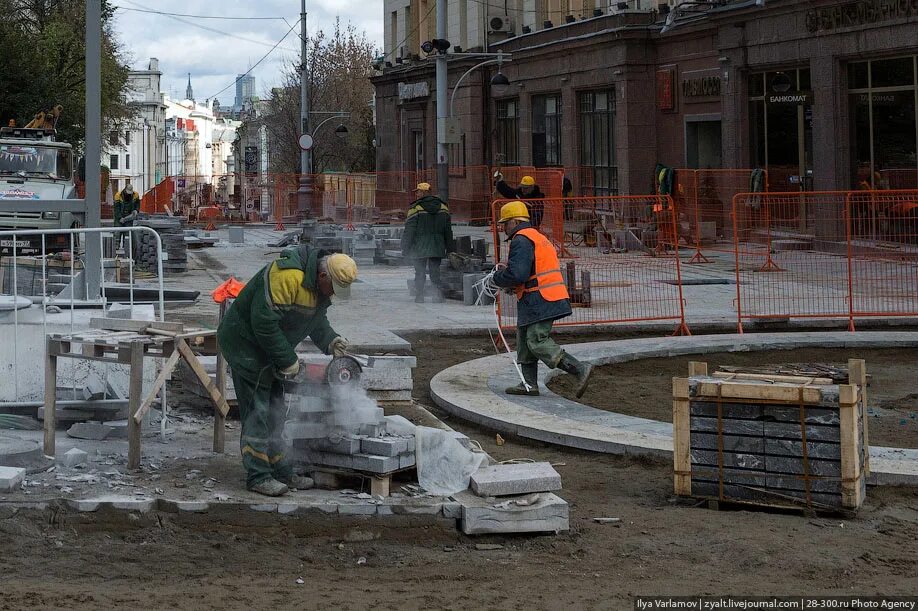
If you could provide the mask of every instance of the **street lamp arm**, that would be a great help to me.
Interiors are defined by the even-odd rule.
[[[315,135],[324,124],[334,119],[346,118],[350,118],[350,113],[341,113],[328,117],[319,123],[312,131],[311,135]]]
[[[458,90],[463,81],[469,74],[478,69],[487,65],[496,64],[500,65],[504,62],[511,61],[506,55],[501,55],[503,56],[494,59],[490,59],[483,61],[468,69],[457,81],[451,94],[449,108],[449,117],[453,117],[455,114],[454,108],[455,102],[455,97]]]

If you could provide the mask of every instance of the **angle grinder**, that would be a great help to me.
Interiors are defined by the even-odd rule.
[[[304,362],[295,376],[282,379],[286,393],[309,394],[310,387],[338,387],[358,384],[362,373],[361,363],[355,358],[351,356],[334,357],[327,365]]]

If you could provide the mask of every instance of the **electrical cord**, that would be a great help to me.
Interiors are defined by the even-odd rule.
[[[499,269],[496,267],[473,285],[479,290],[475,305],[484,305],[483,300],[486,297],[493,300],[495,322],[500,340],[505,349],[507,354],[512,360],[515,369],[523,385],[527,392],[533,389],[526,381],[519,364],[513,357],[509,346],[503,334],[500,324],[498,312],[498,303],[500,296],[501,289],[493,282],[493,278]]]

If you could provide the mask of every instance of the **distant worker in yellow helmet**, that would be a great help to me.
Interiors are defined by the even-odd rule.
[[[534,178],[528,175],[523,176],[517,188],[512,187],[503,180],[503,176],[500,172],[496,172],[494,176],[496,180],[495,188],[504,198],[525,201],[530,214],[530,222],[533,227],[538,228],[541,226],[544,210],[544,204],[541,200],[545,199],[545,194],[541,191]]]
[[[325,355],[344,356],[349,343],[332,329],[327,317],[331,296],[338,290],[349,286],[357,279],[357,265],[350,257],[302,245],[281,251],[280,257],[260,270],[246,285],[226,313],[218,328],[220,349],[231,369],[240,412],[241,428],[241,451],[248,489],[267,496],[281,496],[291,488],[306,489],[313,487],[312,478],[295,475],[290,464],[285,459],[285,445],[281,437],[287,410],[283,400],[283,381],[294,378],[302,367],[294,348],[308,336]]]
[[[415,273],[414,279],[415,295],[415,302],[424,303],[426,278],[428,274],[434,290],[433,301],[438,303],[443,301],[440,279],[440,268],[442,259],[453,249],[453,239],[450,212],[446,203],[436,196],[431,194],[431,185],[425,181],[416,186],[417,199],[410,204],[401,243],[403,256],[414,259]]]
[[[576,377],[575,394],[580,398],[585,390],[592,372],[592,365],[580,361],[561,349],[550,337],[553,321],[572,315],[568,291],[561,270],[557,251],[547,237],[532,227],[529,221],[529,211],[523,201],[513,201],[502,206],[498,222],[510,242],[507,264],[494,274],[492,281],[497,287],[513,290],[517,298],[517,360],[526,383],[505,389],[507,394],[539,396],[537,373],[539,360],[551,368],[558,368]]]

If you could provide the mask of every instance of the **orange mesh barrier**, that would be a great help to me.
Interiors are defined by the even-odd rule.
[[[160,214],[166,212],[166,207],[172,207],[172,201],[175,190],[175,185],[174,181],[171,177],[167,177],[157,185],[142,196],[141,203],[141,211],[150,214]]]
[[[558,321],[557,325],[564,326],[652,321],[672,321],[676,323],[676,333],[687,333],[678,245],[664,239],[675,232],[674,204],[669,196],[648,195],[545,199],[542,230],[552,241],[558,250],[574,310],[572,316]],[[516,322],[516,297],[502,294],[498,309],[501,327],[514,327]],[[504,237],[495,230],[493,236],[497,261],[506,261],[509,245]],[[493,201],[492,216],[495,228],[501,206],[509,200]],[[581,234],[583,241],[576,245],[565,237],[573,233]]]

